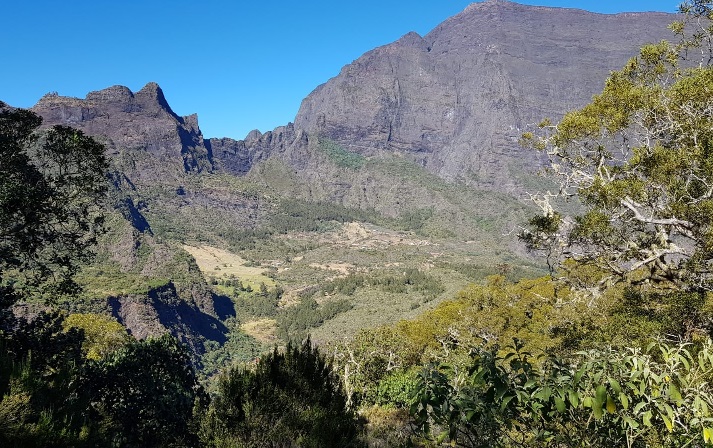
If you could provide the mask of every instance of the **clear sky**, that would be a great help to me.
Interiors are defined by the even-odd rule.
[[[293,120],[302,99],[318,85],[338,74],[341,68],[372,48],[392,42],[411,30],[424,35],[445,19],[463,10],[472,1],[464,0],[374,0],[344,1],[307,0],[302,2],[263,0],[254,1],[216,0],[192,1],[168,0],[9,0],[3,5],[0,17],[0,47],[3,51],[3,63],[0,69],[0,100],[17,107],[30,107],[45,93],[55,91],[64,96],[84,97],[87,92],[119,84],[136,91],[151,80],[158,83],[175,112],[182,116],[197,112],[204,136],[242,138],[252,129],[267,131]],[[628,11],[656,11],[675,12],[678,0],[618,1],[598,0],[519,0],[527,4],[577,8],[604,13]]]

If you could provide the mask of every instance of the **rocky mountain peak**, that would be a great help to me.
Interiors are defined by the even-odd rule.
[[[65,97],[55,94],[47,94],[33,107],[34,111],[43,117],[45,126],[57,124],[71,125],[110,143],[110,147],[149,152],[163,160],[160,165],[165,170],[200,171],[212,169],[211,155],[204,141],[198,125],[198,118],[196,114],[183,117],[178,116],[170,107],[160,86],[154,82],[150,82],[136,93],[124,86],[115,86],[88,93],[84,99]],[[139,170],[138,175],[155,176],[153,174]]]
[[[416,32],[411,31],[403,36],[391,45],[395,47],[411,47],[428,50],[428,44],[426,40]]]
[[[476,9],[490,8],[509,5],[516,5],[516,3],[510,0],[482,0],[477,2],[472,3],[465,8],[465,11],[470,11]]]
[[[154,82],[149,82],[142,89],[135,93],[125,86],[117,85],[88,93],[83,100],[78,98],[61,96],[56,93],[45,94],[33,108],[37,110],[64,108],[65,113],[70,111],[65,108],[77,107],[86,109],[90,108],[131,113],[148,113],[152,114],[164,112],[180,121],[182,120],[170,107],[159,85]],[[83,117],[69,117],[65,114],[63,119],[69,122],[76,121],[82,121]],[[84,114],[84,119],[89,118],[88,114]]]
[[[133,91],[124,86],[116,85],[111,87],[97,91],[93,91],[88,93],[85,98],[88,101],[101,103],[104,102],[109,103],[113,102],[120,103],[129,103],[134,97]]]
[[[163,92],[159,85],[155,82],[151,81],[146,84],[145,85],[138,93],[142,93],[148,95],[154,96],[155,97],[159,96],[159,95],[163,97]]]
[[[446,20],[422,38],[412,32],[393,43],[369,52],[343,68],[338,75],[316,89],[303,101],[295,121],[295,127],[317,133],[338,143],[349,150],[368,156],[383,151],[394,152],[408,157],[441,177],[499,190],[522,191],[518,177],[537,166],[536,156],[523,152],[516,142],[523,129],[548,117],[556,120],[567,111],[584,105],[601,89],[608,73],[619,68],[645,44],[670,37],[667,25],[675,19],[673,15],[660,13],[605,15],[574,9],[529,6],[502,0],[491,0],[469,5],[464,11]]]
[[[485,12],[504,11],[520,7],[530,8],[534,6],[523,5],[509,0],[485,0],[473,3],[472,3],[466,7],[461,14],[467,14],[477,12],[481,13]]]
[[[164,95],[163,91],[157,83],[153,82],[149,82],[135,94],[137,102],[148,109],[158,110],[157,108],[162,110],[179,119],[178,115],[173,112]]]

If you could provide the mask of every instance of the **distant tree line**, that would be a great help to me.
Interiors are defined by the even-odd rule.
[[[350,296],[354,294],[358,288],[367,286],[380,288],[382,291],[390,293],[401,293],[418,292],[432,298],[442,293],[444,290],[442,283],[438,278],[432,275],[415,268],[409,268],[397,274],[350,274],[345,277],[337,278],[325,283],[321,287],[321,291],[328,294],[342,294]]]

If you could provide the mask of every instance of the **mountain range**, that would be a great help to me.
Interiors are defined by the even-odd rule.
[[[661,13],[596,14],[580,10],[529,6],[501,0],[474,3],[424,36],[411,32],[394,42],[367,52],[305,97],[293,122],[264,133],[254,130],[241,140],[203,137],[197,115],[177,116],[157,83],[149,83],[136,93],[121,85],[90,93],[83,99],[46,94],[32,109],[44,118],[44,125],[64,124],[78,128],[104,142],[112,160],[112,207],[114,230],[105,238],[97,264],[84,272],[92,309],[112,313],[139,337],[171,330],[200,353],[231,338],[227,317],[273,326],[264,340],[271,342],[278,319],[240,316],[240,305],[226,291],[210,287],[211,277],[187,248],[224,248],[265,270],[267,287],[286,290],[278,305],[283,310],[299,302],[302,293],[339,278],[414,268],[436,277],[444,286],[435,299],[406,302],[370,299],[368,294],[353,296],[350,310],[324,320],[319,338],[337,338],[347,322],[355,322],[352,332],[360,325],[377,325],[418,313],[470,282],[504,264],[517,274],[541,272],[541,263],[524,252],[512,233],[532,212],[524,194],[545,184],[535,173],[542,164],[541,156],[517,145],[521,134],[545,118],[558,119],[567,111],[584,105],[603,87],[606,76],[636,54],[641,45],[673,37],[667,27],[675,16]],[[316,301],[320,307],[331,300],[328,294]],[[225,281],[216,270],[213,281]]]
[[[586,104],[594,93],[599,92],[608,73],[621,67],[642,45],[673,37],[667,28],[674,16],[662,13],[597,14],[575,9],[528,6],[502,0],[490,0],[469,5],[462,13],[448,19],[423,37],[413,32],[388,45],[374,49],[343,68],[338,75],[315,89],[302,103],[294,122],[263,134],[256,130],[241,140],[226,138],[203,139],[196,114],[181,118],[172,111],[159,86],[151,82],[135,94],[121,85],[88,94],[84,100],[49,95],[42,98],[33,109],[44,117],[47,124],[61,123],[75,125],[94,135],[108,136],[116,147],[142,147],[150,153],[182,163],[185,171],[221,170],[238,176],[249,172],[254,165],[273,156],[284,159],[297,169],[305,167],[302,149],[310,136],[330,138],[349,151],[370,157],[384,152],[406,156],[444,179],[461,181],[478,186],[503,186],[501,174],[511,172],[510,162],[532,158],[516,144],[522,129]],[[517,184],[516,179],[508,179],[506,186]]]

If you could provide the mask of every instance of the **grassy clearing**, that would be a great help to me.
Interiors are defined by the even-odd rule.
[[[252,337],[263,344],[274,344],[278,342],[276,335],[277,324],[275,319],[264,318],[246,322],[240,325],[240,329],[246,334]]]
[[[221,279],[233,278],[240,279],[245,286],[249,285],[254,289],[258,289],[262,282],[269,287],[275,287],[275,281],[265,275],[265,269],[262,267],[248,266],[248,261],[242,258],[238,255],[229,251],[209,246],[195,246],[183,245],[182,247],[195,258],[197,264],[208,281],[211,278]]]
[[[141,295],[147,294],[150,290],[168,284],[170,279],[162,277],[153,277],[130,272],[123,272],[116,266],[112,264],[106,264],[102,266],[89,266],[84,268],[76,277],[77,283],[83,287],[85,296],[89,298],[102,298],[112,296]]]

